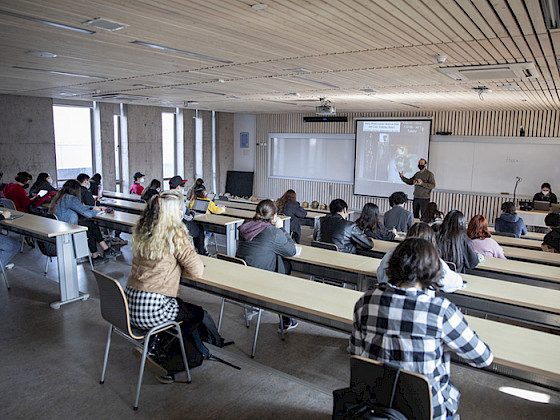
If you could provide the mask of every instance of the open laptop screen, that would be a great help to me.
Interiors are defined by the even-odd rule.
[[[534,210],[547,211],[549,210],[550,204],[549,202],[545,201],[534,201],[533,208]]]
[[[207,212],[210,202],[211,201],[207,200],[195,199],[192,209],[194,211],[198,213],[202,213],[204,214]]]

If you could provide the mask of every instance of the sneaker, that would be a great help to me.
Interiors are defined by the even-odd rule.
[[[108,248],[108,249],[104,251],[104,255],[102,255],[106,258],[115,258],[122,255],[122,252],[119,251],[114,249],[115,248]]]
[[[169,372],[155,361],[149,354],[146,358],[145,367],[153,373],[160,382],[165,383],[173,383],[173,377],[171,382],[164,382],[159,378],[164,378],[163,380],[169,376]],[[136,347],[132,350],[134,355],[137,359],[141,360],[142,355],[143,353],[143,349]]]
[[[297,320],[290,318],[290,322],[288,324],[284,324],[283,327],[284,332],[286,332],[297,327],[298,323]],[[279,323],[278,333],[281,333],[282,323]]]
[[[9,263],[5,265],[5,269],[6,269],[10,270],[14,268],[15,264],[14,266],[14,263]]]
[[[98,258],[92,258],[92,263],[94,267],[97,266],[103,265],[108,263],[109,261],[105,258],[101,256],[96,257]]]

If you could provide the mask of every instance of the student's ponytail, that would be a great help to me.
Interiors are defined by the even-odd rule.
[[[263,221],[271,223],[273,218],[276,213],[277,215],[277,210],[276,206],[272,200],[262,200],[257,206],[255,215],[253,218],[254,221]]]

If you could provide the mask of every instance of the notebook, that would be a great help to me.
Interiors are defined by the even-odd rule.
[[[192,209],[194,211],[197,213],[206,214],[207,211],[210,203],[210,201],[208,200],[195,199]]]

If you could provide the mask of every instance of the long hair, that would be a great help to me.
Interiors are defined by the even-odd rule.
[[[67,180],[64,184],[60,191],[59,191],[51,202],[49,208],[49,214],[55,214],[57,207],[64,196],[68,194],[77,197],[81,202],[81,187],[80,183],[76,180]]]
[[[289,201],[296,201],[296,193],[294,190],[290,189],[284,193],[282,197],[281,197],[276,201],[276,205],[278,213],[282,212]]]
[[[472,239],[485,239],[492,237],[488,229],[487,219],[482,215],[480,214],[472,217],[468,224],[467,231],[467,235]]]
[[[152,190],[156,190],[161,187],[161,183],[160,181],[156,179],[152,179],[148,187],[144,189],[144,190],[141,195],[141,199],[148,201],[145,197],[149,190],[154,189]]]
[[[266,199],[268,200],[263,200],[257,205],[255,217],[254,215],[253,220],[255,221],[263,221],[271,223],[274,217],[277,213],[277,209],[276,206],[272,200]]]
[[[139,256],[148,260],[160,260],[169,254],[173,255],[176,250],[190,245],[188,234],[187,230],[181,219],[183,207],[183,196],[179,191],[172,190],[163,192],[153,197],[146,205],[140,219],[134,229],[132,239],[132,247],[134,254]]]
[[[41,186],[44,183],[48,183],[47,179],[49,176],[49,174],[44,172],[40,173],[39,173],[36,180],[30,189],[30,192]]]
[[[364,232],[369,229],[373,232],[378,231],[382,229],[382,225],[380,219],[380,214],[379,209],[377,205],[372,203],[366,203],[363,208],[361,214],[359,218],[356,222],[357,226]]]
[[[96,173],[90,178],[90,182],[92,182],[92,181],[98,184],[102,183],[101,182],[102,177],[101,174],[97,173]]]
[[[457,210],[451,210],[445,217],[438,232],[437,239],[441,258],[445,261],[452,262],[458,266],[463,266],[466,250],[466,244],[469,240],[465,229],[465,219],[463,213]]]
[[[421,221],[427,223],[433,223],[438,218],[443,218],[443,215],[444,216],[442,212],[438,210],[437,205],[435,202],[429,202],[426,206],[421,218]]]

